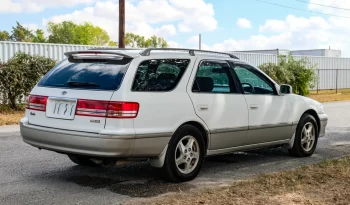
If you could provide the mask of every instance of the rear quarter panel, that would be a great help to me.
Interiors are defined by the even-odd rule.
[[[164,148],[177,128],[184,123],[190,121],[196,121],[200,123],[204,126],[206,124],[200,120],[195,113],[193,107],[191,100],[186,91],[187,84],[195,63],[197,58],[195,57],[187,55],[180,56],[152,55],[151,56],[135,58],[132,62],[126,74],[122,85],[118,91],[114,93],[111,100],[118,100],[135,102],[139,102],[139,112],[137,117],[133,121],[136,138],[147,138],[162,137],[167,138]],[[143,61],[153,59],[168,59],[166,58],[190,59],[190,63],[180,81],[174,90],[167,92],[136,92],[131,90],[136,71],[139,65]],[[113,125],[112,119],[106,123],[106,128],[107,128]]]

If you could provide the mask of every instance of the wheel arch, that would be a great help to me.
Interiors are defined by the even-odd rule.
[[[205,127],[204,125],[197,121],[188,121],[178,126],[176,130],[177,130],[182,126],[187,125],[191,125],[197,128],[201,133],[202,134],[205,145],[205,156],[207,153],[207,151],[209,147],[210,140],[209,136],[209,132]],[[159,168],[163,167],[165,158],[167,152],[168,146],[168,144],[167,144],[162,152],[159,156],[155,158],[150,160],[151,164],[151,166],[158,168]],[[176,132],[175,130],[174,134]]]
[[[308,114],[314,117],[316,121],[317,125],[317,130],[319,135],[320,127],[320,119],[316,111],[312,109],[308,109],[310,110],[305,111],[301,116],[299,120],[301,119],[303,115]]]
[[[183,123],[179,128],[184,125],[191,125],[197,128],[201,133],[202,134],[205,145],[205,153],[206,153],[209,147],[209,142],[210,144],[209,137],[209,131],[200,123],[196,121],[190,121]]]

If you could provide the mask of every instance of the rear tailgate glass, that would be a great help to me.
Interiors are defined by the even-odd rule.
[[[130,63],[132,59],[125,58],[121,60],[99,59],[74,59],[70,58],[63,61],[57,65],[46,74],[40,81],[38,85],[44,87],[67,88],[76,88],[92,90],[115,90],[119,89],[125,74]]]

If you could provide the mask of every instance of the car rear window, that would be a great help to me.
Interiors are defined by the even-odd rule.
[[[177,85],[181,79],[189,64],[191,60],[187,59],[155,59],[153,60],[147,60],[142,62],[138,67],[132,87],[132,91],[148,91],[146,92],[168,91],[173,90]]]
[[[102,90],[117,90],[120,86],[130,63],[132,59],[114,60],[105,60],[101,59],[97,60],[90,60],[86,59],[82,60],[78,60],[66,59],[57,65],[48,72],[39,82],[38,86],[52,87],[65,88],[77,88],[81,89]]]

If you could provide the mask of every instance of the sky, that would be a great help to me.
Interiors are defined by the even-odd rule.
[[[202,48],[221,51],[233,51],[271,49],[286,49],[290,50],[309,49],[333,49],[342,50],[342,55],[350,57],[350,0],[208,0],[126,0],[126,31],[146,36],[156,35],[166,39],[170,47],[198,48],[198,34],[202,33]],[[0,30],[6,30],[10,31],[17,21],[31,29],[40,28],[46,30],[46,26],[49,21],[58,22],[69,20],[78,23],[89,22],[106,30],[113,41],[118,39],[118,0],[0,0]],[[283,6],[272,5],[278,4]]]

